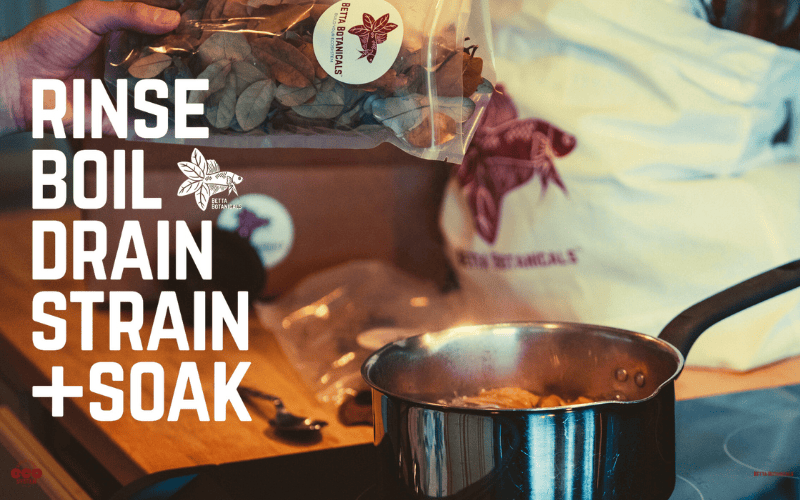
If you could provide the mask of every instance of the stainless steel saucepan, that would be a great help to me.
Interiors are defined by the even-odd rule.
[[[800,259],[747,280],[694,305],[672,320],[657,338],[639,333],[606,327],[562,322],[519,323],[464,327],[426,334],[390,344],[375,352],[362,366],[362,375],[373,391],[374,441],[383,464],[385,485],[412,498],[487,499],[507,500],[520,499],[625,499],[668,500],[675,485],[675,453],[674,382],[692,345],[703,331],[726,317],[800,285]],[[555,394],[570,400],[582,395],[603,398],[597,402],[556,408],[491,410],[455,407],[446,403],[458,395],[474,395],[485,389],[515,385],[538,394]]]

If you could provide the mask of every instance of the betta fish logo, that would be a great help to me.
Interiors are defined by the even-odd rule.
[[[178,196],[185,196],[194,193],[198,207],[205,211],[211,197],[226,190],[230,193],[238,193],[236,185],[242,182],[243,178],[229,171],[221,171],[216,161],[211,159],[206,160],[200,151],[195,148],[192,154],[191,162],[179,162],[178,167],[189,178],[180,185],[178,192]]]
[[[494,244],[498,233],[503,197],[509,192],[524,185],[536,176],[540,179],[542,191],[546,190],[551,181],[565,192],[567,191],[555,167],[554,158],[564,157],[576,147],[576,138],[543,120],[532,118],[519,120],[516,108],[502,86],[498,83],[461,165],[457,166],[456,175],[465,195],[474,219],[478,234],[489,244]]]
[[[363,13],[363,24],[351,27],[348,31],[351,34],[358,36],[363,50],[359,51],[361,55],[358,59],[366,58],[369,63],[372,63],[376,55],[378,45],[386,41],[388,33],[395,29],[399,26],[393,23],[389,23],[389,12],[375,20],[369,13]]]
[[[267,227],[271,224],[269,219],[260,217],[255,213],[247,208],[242,208],[238,214],[238,220],[239,224],[236,232],[243,238],[248,240],[252,237],[253,232],[263,227]]]

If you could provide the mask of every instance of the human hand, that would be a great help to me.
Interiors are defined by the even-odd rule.
[[[96,0],[84,0],[36,20],[14,36],[0,44],[0,135],[32,129],[32,80],[37,79],[56,79],[65,82],[69,101],[64,122],[67,133],[72,132],[72,82],[76,79],[86,79],[101,78],[103,73],[103,61],[100,46],[104,34],[115,30],[128,29],[150,34],[163,34],[175,29],[180,19],[178,12],[135,2],[111,2]],[[53,107],[52,100],[45,96],[44,108]],[[84,99],[87,110],[85,116],[89,116],[90,100]]]

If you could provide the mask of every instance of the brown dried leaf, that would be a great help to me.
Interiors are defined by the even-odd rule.
[[[245,29],[244,34],[247,40],[250,44],[261,36],[257,31],[257,26],[260,20],[256,19],[250,18],[247,22]]]
[[[145,79],[152,78],[158,75],[173,63],[170,55],[159,53],[154,53],[141,58],[137,60],[128,68],[128,72],[135,78]]]
[[[223,17],[228,19],[235,18],[244,18],[248,17],[248,14],[246,2],[243,2],[235,0],[228,0],[225,4],[223,8],[222,13]]]
[[[423,93],[427,82],[426,78],[427,72],[420,66],[416,65],[413,66],[404,74],[407,79],[405,87],[403,89],[403,93],[412,94],[418,94]]]
[[[406,75],[398,75],[394,69],[390,69],[376,80],[367,84],[353,87],[372,92],[379,91],[383,94],[394,94],[400,89],[407,86],[410,78]]]
[[[301,5],[280,5],[276,7],[256,9],[251,16],[260,18],[256,26],[256,30],[266,35],[280,35],[309,17],[313,4],[305,4]]]
[[[301,49],[303,45],[310,42],[300,35],[294,31],[287,31],[280,37],[297,48]]]
[[[426,116],[421,124],[406,133],[405,137],[407,142],[413,146],[421,148],[426,148],[432,145],[440,145],[453,139],[456,134],[456,123],[454,119],[444,113],[434,113],[434,125],[432,129],[429,116]]]
[[[223,13],[227,0],[208,0],[203,15],[203,20],[215,20],[224,18]]]
[[[310,16],[317,22],[321,16],[330,6],[329,4],[321,3],[315,3],[312,8],[310,12]]]
[[[267,6],[289,5],[304,4],[314,3],[314,0],[247,0],[248,7],[252,9]],[[329,4],[324,6],[329,8]]]
[[[403,45],[393,66],[399,73],[403,73],[413,66],[418,65],[431,70],[435,70],[457,52],[450,49],[451,43],[447,40],[441,37],[436,37],[435,41],[431,44],[425,43],[413,44],[413,49],[408,40],[404,40]],[[434,58],[429,65],[428,56],[429,45],[433,53]]]
[[[315,77],[321,79],[325,79],[328,75],[326,71],[325,71],[319,63],[313,48],[313,44],[304,42],[298,49],[309,59],[314,67],[315,71]]]
[[[263,6],[276,6],[281,4],[283,0],[248,0],[247,5],[251,8],[256,9]]]
[[[481,72],[483,63],[482,59],[473,56],[463,51],[453,53],[453,54],[442,63],[437,69],[435,73],[436,89],[438,95],[446,97],[467,97],[473,94],[482,80]]]
[[[463,52],[453,52],[436,70],[434,74],[437,95],[451,97],[463,96],[463,70],[464,72]]]
[[[465,65],[463,77],[463,96],[468,97],[477,91],[478,86],[483,82],[482,72],[483,64],[483,60],[478,57],[471,56],[465,59]]]
[[[292,45],[278,38],[264,37],[254,41],[252,45],[253,55],[270,68],[272,75],[278,82],[295,87],[305,87],[311,85],[315,75],[314,66],[305,55]]]
[[[178,10],[182,14],[188,11],[193,10],[202,10],[204,7],[205,0],[184,0],[182,4],[180,5]]]

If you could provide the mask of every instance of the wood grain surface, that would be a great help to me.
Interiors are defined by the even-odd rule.
[[[68,297],[70,291],[83,289],[82,283],[72,280],[71,265],[64,279],[55,281],[33,281],[31,275],[31,220],[61,220],[71,228],[71,221],[81,216],[76,209],[54,212],[27,212],[0,216],[0,249],[4,257],[0,260],[0,351],[7,364],[4,371],[13,373],[18,385],[30,390],[31,386],[50,384],[51,366],[64,366],[64,384],[84,386],[84,397],[66,400],[62,423],[123,485],[147,473],[179,467],[237,461],[370,442],[373,430],[366,426],[346,427],[338,422],[334,405],[321,403],[286,359],[272,335],[261,326],[253,314],[250,318],[249,351],[239,352],[228,337],[223,351],[179,351],[175,342],[162,341],[157,351],[132,351],[123,339],[121,351],[108,351],[108,311],[95,309],[93,317],[94,347],[91,351],[80,350],[81,313],[79,304],[68,303],[66,311],[50,311],[67,321],[68,334],[66,346],[58,351],[48,352],[36,350],[30,333],[44,328],[32,320],[32,298],[39,290],[60,291]],[[92,401],[103,402],[108,408],[108,400],[89,391],[89,372],[93,363],[110,361],[118,363],[125,369],[126,379],[122,383],[112,382],[108,376],[103,382],[129,392],[128,375],[132,365],[141,361],[157,361],[164,368],[167,411],[181,362],[196,361],[212,419],[209,423],[199,421],[196,412],[183,410],[177,422],[168,422],[166,415],[156,422],[138,422],[132,418],[127,408],[122,418],[114,422],[97,422],[90,416],[89,406]],[[287,407],[299,414],[327,420],[331,424],[323,430],[321,442],[311,444],[297,444],[279,439],[271,432],[266,418],[273,412],[267,403],[261,411],[250,411],[252,422],[240,421],[229,405],[226,422],[213,422],[213,374],[214,362],[227,362],[229,376],[238,362],[247,361],[251,363],[242,383],[280,396]],[[144,346],[153,318],[153,310],[146,311],[142,339]],[[151,393],[143,396],[144,408],[153,403]],[[50,400],[42,399],[48,409]]]

